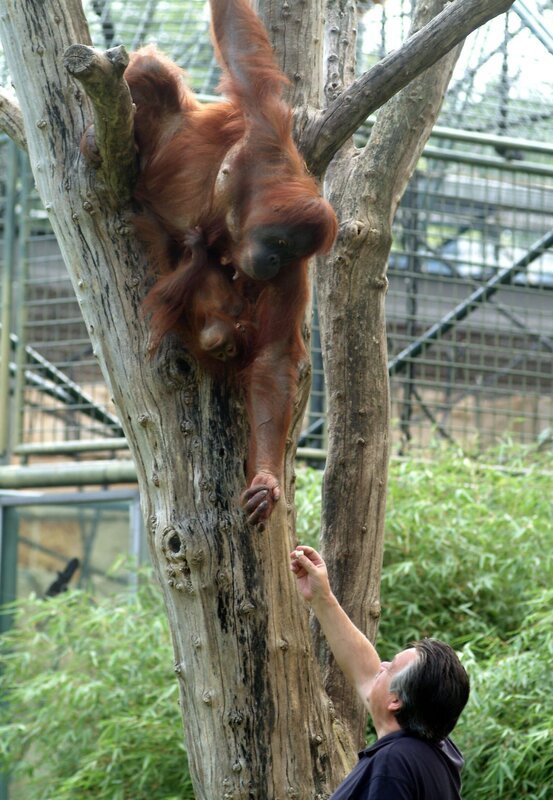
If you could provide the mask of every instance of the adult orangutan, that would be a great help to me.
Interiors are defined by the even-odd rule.
[[[330,248],[336,235],[336,216],[307,172],[292,140],[291,113],[281,96],[286,79],[276,65],[266,32],[246,0],[211,0],[213,41],[223,73],[220,89],[227,99],[203,106],[186,86],[181,69],[151,46],[133,53],[125,74],[136,108],[135,131],[140,173],[134,196],[144,210],[137,218],[137,230],[146,244],[157,280],[147,297],[155,349],[164,335],[172,331],[202,364],[236,375],[244,388],[251,432],[247,468],[248,487],[241,498],[251,523],[267,519],[279,497],[285,445],[295,397],[299,365],[306,355],[301,331],[308,295],[307,259]]]

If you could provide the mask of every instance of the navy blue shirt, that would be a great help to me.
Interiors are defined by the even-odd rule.
[[[402,730],[386,735],[359,753],[358,763],[329,800],[460,800],[460,772],[464,762],[460,752],[449,738],[433,745]]]

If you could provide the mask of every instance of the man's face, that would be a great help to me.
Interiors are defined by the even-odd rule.
[[[368,704],[370,713],[379,737],[388,731],[389,722],[394,720],[394,712],[400,706],[396,695],[389,690],[393,677],[419,657],[415,648],[410,648],[398,653],[391,662],[381,662],[380,669],[371,686],[368,697]]]

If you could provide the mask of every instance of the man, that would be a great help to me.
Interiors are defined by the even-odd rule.
[[[396,655],[391,662],[381,662],[376,650],[348,617],[331,591],[326,566],[319,553],[309,546],[301,545],[291,555],[291,569],[295,574],[299,591],[312,608],[338,664],[349,682],[353,685],[372,718],[377,734],[377,742],[360,753],[358,763],[332,796],[330,800],[460,800],[460,772],[463,762],[462,755],[448,737],[468,699],[469,679],[455,652],[447,645],[436,640],[424,639]]]

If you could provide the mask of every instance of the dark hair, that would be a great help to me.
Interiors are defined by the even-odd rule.
[[[429,741],[438,742],[447,736],[453,729],[468,699],[469,693],[469,678],[456,653],[450,646],[438,640],[426,638],[411,645],[417,650],[417,658],[393,678],[389,689],[396,694],[401,702],[401,708],[394,714],[401,728]]]

